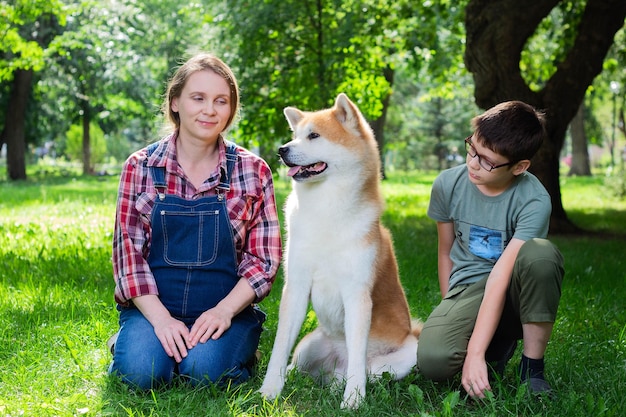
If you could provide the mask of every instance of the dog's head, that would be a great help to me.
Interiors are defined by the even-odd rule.
[[[333,108],[312,112],[305,112],[293,107],[284,108],[284,113],[293,133],[293,137],[291,141],[279,148],[279,154],[283,162],[289,167],[288,175],[298,182],[320,181],[333,171],[354,170],[366,158],[371,159],[372,155],[376,161],[368,161],[377,165],[378,156],[376,144],[371,128],[357,107],[345,94],[341,93],[337,97]]]

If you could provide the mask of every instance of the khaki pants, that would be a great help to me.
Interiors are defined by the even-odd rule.
[[[561,294],[561,285],[564,273],[562,256],[556,247],[546,239],[533,239],[526,242],[521,248],[515,263],[503,313],[486,356],[488,362],[501,359],[511,341],[522,339],[522,323],[545,322],[554,322]],[[484,293],[487,276],[476,283],[453,288],[433,311],[425,323],[419,339],[417,362],[419,370],[426,378],[439,381],[450,378],[461,371],[467,351],[467,347]]]

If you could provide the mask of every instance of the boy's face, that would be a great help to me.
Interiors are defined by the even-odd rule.
[[[465,142],[467,151],[466,162],[469,178],[471,182],[478,186],[481,191],[486,194],[498,194],[506,189],[516,175],[521,174],[526,168],[519,167],[521,162],[512,162],[482,145],[480,141],[475,140],[474,136],[470,136]]]

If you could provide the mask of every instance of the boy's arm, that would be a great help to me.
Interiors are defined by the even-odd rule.
[[[515,260],[524,241],[513,237],[496,263],[489,276],[486,285],[483,299],[478,314],[474,330],[468,344],[467,353],[462,372],[462,385],[470,396],[484,398],[484,390],[491,390],[488,379],[487,366],[485,359],[485,354],[501,318],[506,296],[506,292],[509,284]]]
[[[441,295],[445,297],[448,291],[450,274],[452,269],[452,262],[450,256],[450,252],[455,238],[454,225],[452,222],[437,222],[438,240],[438,277]]]

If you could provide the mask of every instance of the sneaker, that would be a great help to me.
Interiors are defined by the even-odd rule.
[[[529,392],[533,394],[542,394],[546,393],[549,394],[552,392],[552,388],[546,380],[541,378],[534,378],[532,377],[527,380]]]
[[[107,340],[107,345],[108,349],[111,353],[113,356],[115,349],[115,344],[119,335],[119,331],[115,333]]]

